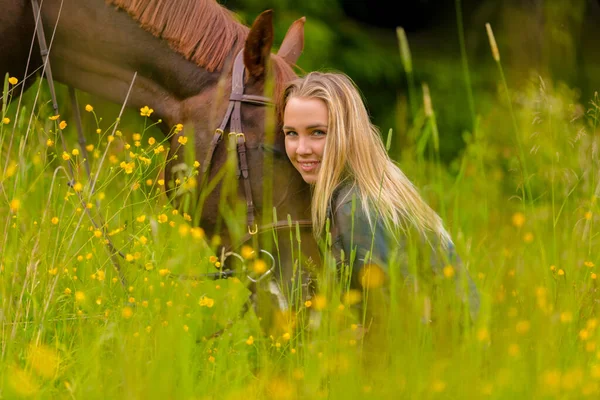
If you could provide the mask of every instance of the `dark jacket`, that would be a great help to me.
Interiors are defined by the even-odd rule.
[[[477,288],[468,273],[464,268],[452,242],[442,244],[437,237],[424,238],[415,231],[407,229],[393,233],[388,230],[373,206],[369,207],[371,225],[363,208],[357,189],[348,184],[342,186],[335,191],[328,211],[330,221],[331,253],[336,260],[339,270],[350,270],[347,274],[350,282],[350,288],[362,290],[361,272],[365,265],[378,265],[388,278],[392,268],[398,268],[393,273],[400,274],[406,288],[415,283],[415,278],[422,282],[433,282],[434,276],[442,274],[445,266],[452,266],[459,293],[464,300],[468,299],[471,316],[474,317],[478,314],[480,302]],[[417,271],[415,265],[430,266],[429,272],[423,269]],[[466,279],[466,291],[461,289],[463,274]]]

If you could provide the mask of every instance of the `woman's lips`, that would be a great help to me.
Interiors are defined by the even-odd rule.
[[[298,161],[298,164],[303,171],[306,172],[311,172],[317,169],[320,164],[320,161]]]

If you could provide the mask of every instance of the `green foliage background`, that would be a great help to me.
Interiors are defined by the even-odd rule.
[[[447,0],[423,2],[416,1],[394,5],[372,1],[376,14],[382,12],[395,13],[401,22],[403,13],[416,14],[413,10],[416,5],[432,14],[419,29],[407,31],[417,86],[423,82],[428,83],[440,130],[440,157],[446,164],[459,156],[465,148],[464,131],[472,132],[474,123],[469,112],[467,89],[461,56],[457,12],[462,16],[470,87],[474,94],[475,113],[482,116],[489,112],[498,93],[496,67],[492,59],[485,27],[488,22],[492,25],[502,55],[507,77],[511,84],[521,87],[537,80],[537,75],[576,88],[584,102],[589,100],[600,83],[594,45],[600,13],[599,3],[589,0],[559,1],[537,0]],[[407,134],[411,120],[408,104],[406,75],[402,67],[395,29],[368,25],[345,15],[341,0],[310,0],[299,2],[288,0],[222,0],[221,4],[235,11],[244,23],[250,25],[258,14],[267,9],[274,9],[276,46],[281,42],[290,24],[299,17],[306,16],[304,52],[297,63],[302,70],[339,70],[348,74],[359,86],[365,97],[374,122],[384,133],[391,127],[396,133],[396,140],[402,141]],[[420,14],[414,18],[425,18]]]

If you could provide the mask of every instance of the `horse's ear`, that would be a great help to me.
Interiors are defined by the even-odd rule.
[[[304,44],[304,25],[307,18],[303,17],[294,22],[289,28],[277,54],[285,60],[289,65],[295,65],[303,50]]]
[[[255,20],[251,28],[245,43],[244,54],[244,64],[249,73],[255,77],[261,77],[265,72],[265,68],[270,56],[273,42],[273,31],[272,10],[267,10],[260,14]]]

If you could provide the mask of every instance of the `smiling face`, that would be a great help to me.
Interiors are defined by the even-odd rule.
[[[317,98],[299,97],[291,97],[285,106],[283,121],[283,131],[285,135],[285,146],[287,155],[294,166],[300,173],[305,182],[315,185],[320,168],[326,140],[328,125],[328,110],[325,102]]]

